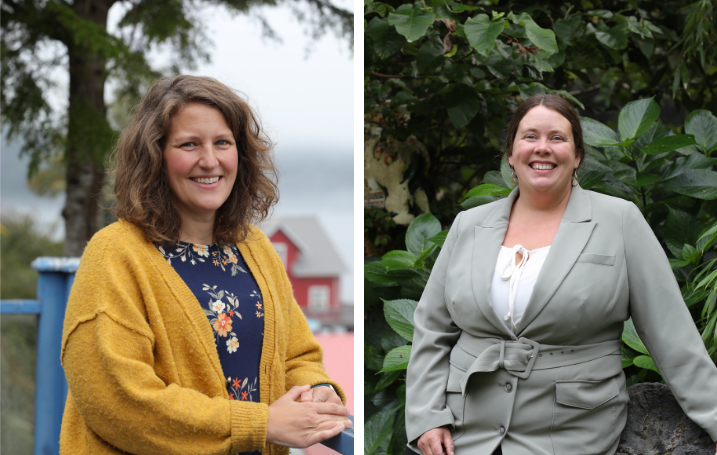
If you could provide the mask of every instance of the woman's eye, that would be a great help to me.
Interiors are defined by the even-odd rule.
[[[564,139],[560,136],[554,136],[553,139],[556,140],[561,141]]]
[[[192,142],[186,142],[179,146],[182,147],[192,147],[196,144]]]
[[[229,141],[225,140],[219,140],[218,142],[217,140],[217,145],[230,145]]]

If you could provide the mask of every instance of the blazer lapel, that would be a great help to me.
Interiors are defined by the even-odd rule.
[[[496,209],[487,216],[480,226],[475,226],[471,268],[472,286],[474,297],[477,305],[488,321],[492,323],[499,331],[512,338],[517,339],[494,310],[490,296],[490,287],[500,249],[506,234],[510,212],[518,191],[517,187],[508,196],[496,205]]]
[[[591,222],[591,207],[589,195],[578,186],[573,189],[565,212],[547,257],[542,267],[525,312],[516,327],[516,333],[520,334],[538,315],[547,304],[570,271],[580,255],[588,241],[595,226],[595,222]]]

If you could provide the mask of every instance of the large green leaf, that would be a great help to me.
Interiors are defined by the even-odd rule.
[[[406,346],[407,342],[405,338],[401,336],[393,330],[386,329],[381,335],[381,347],[385,352],[389,352],[394,349],[399,347]]]
[[[492,22],[486,14],[479,14],[472,18],[466,20],[464,30],[466,36],[470,45],[482,55],[487,56],[489,50],[495,47],[495,41],[498,36],[504,29],[505,20],[501,18]]]
[[[595,33],[596,39],[609,48],[617,50],[625,49],[627,46],[628,27],[627,23],[622,23],[605,30],[597,30]]]
[[[379,353],[376,347],[367,343],[364,346],[364,366],[372,371],[377,371],[382,368],[384,356]],[[366,333],[369,334],[368,330]]]
[[[688,244],[684,244],[682,251],[682,259],[687,262],[694,265],[698,265],[701,258],[701,253],[693,246]]]
[[[649,354],[646,348],[640,339],[636,331],[633,323],[631,319],[628,319],[624,324],[624,328],[622,336],[622,340],[630,347],[635,350],[643,354]]]
[[[607,174],[608,173],[604,171],[592,170],[586,170],[580,169],[578,172],[579,181],[580,185],[583,189],[589,189],[602,181]]]
[[[677,193],[705,200],[710,200],[717,199],[717,172],[706,169],[694,169],[685,171],[665,184],[665,188]]]
[[[405,408],[401,408],[397,414],[392,436],[389,444],[387,453],[398,455],[404,453],[408,442],[407,437],[406,427]],[[401,385],[404,387],[402,395],[398,389],[396,393],[402,405],[405,405],[405,382]]]
[[[494,196],[479,196],[475,197],[469,197],[460,202],[460,206],[466,210],[472,208],[490,203],[500,199],[500,197]]]
[[[637,357],[637,354],[629,349],[623,346],[622,348],[621,346],[621,355],[622,367],[625,368],[631,366],[633,363],[634,358]]]
[[[413,316],[418,303],[414,300],[404,299],[396,300],[383,300],[384,304],[384,313],[386,320],[395,332],[407,340],[412,342],[414,329]]]
[[[410,359],[411,349],[411,345],[406,345],[394,349],[389,352],[384,359],[383,368],[379,372],[393,371],[398,370],[405,370]]]
[[[485,65],[492,75],[500,79],[506,79],[510,77],[515,68],[511,59],[503,57],[497,49],[493,49],[489,53],[488,57],[484,59],[481,55],[476,56],[476,60]]]
[[[438,36],[437,36],[423,43],[418,51],[416,62],[419,72],[427,75],[432,73],[445,61],[444,54],[444,47],[443,43]]]
[[[424,36],[429,27],[433,24],[434,16],[432,12],[423,9],[419,6],[415,6],[410,4],[404,4],[397,8],[395,12],[389,14],[388,19],[388,23],[396,27],[396,31],[405,37],[410,42],[415,41]]]
[[[672,134],[669,128],[658,120],[643,134],[635,140],[633,147],[640,150],[648,145],[654,141],[661,138],[669,136]]]
[[[717,146],[717,118],[711,112],[702,109],[698,109],[689,114],[685,122],[685,132],[694,135],[697,145],[706,153],[713,151]]]
[[[437,234],[442,230],[441,225],[437,218],[430,213],[426,213],[414,219],[409,226],[406,233],[406,242],[407,250],[416,257],[420,256],[424,250],[435,245],[428,240]]]
[[[649,356],[642,355],[644,356],[638,356],[633,359],[633,364],[641,368],[648,369],[660,373],[656,366],[652,358]]]
[[[668,261],[672,269],[676,269],[684,267],[690,264],[686,261],[681,259],[677,259],[669,258]]]
[[[695,144],[695,140],[694,135],[686,134],[670,136],[657,139],[645,146],[641,148],[642,153],[653,155],[669,152],[686,146]]]
[[[429,237],[429,241],[437,245],[438,246],[442,247],[445,241],[449,231],[448,229],[442,231],[430,238]]]
[[[420,272],[413,270],[394,270],[388,271],[380,261],[373,261],[364,264],[364,277],[372,283],[384,284],[388,285],[400,283],[420,275]]]
[[[381,259],[381,263],[385,268],[387,270],[403,269],[412,267],[417,257],[407,251],[401,250],[394,250],[385,254]]]
[[[600,122],[586,117],[580,117],[580,120],[583,131],[583,139],[586,144],[596,147],[603,147],[604,142],[609,141],[615,143],[619,141],[617,134],[607,126]]]
[[[650,129],[659,116],[660,112],[660,108],[654,98],[650,98],[627,103],[620,112],[618,122],[618,127],[622,141],[634,139],[640,136]]]
[[[398,408],[394,408],[384,409],[379,411],[368,419],[364,426],[364,455],[368,455],[373,454],[387,436],[391,433],[393,426],[393,421]]]
[[[450,92],[445,96],[445,102],[448,112],[449,117],[456,128],[462,128],[469,124],[472,119],[476,116],[480,108],[480,102],[477,94],[474,88],[461,84],[456,84]]]
[[[685,243],[695,245],[702,229],[701,223],[692,215],[683,211],[672,208],[669,208],[666,222],[664,232],[665,237],[681,248]],[[684,260],[688,258],[683,256]]]
[[[496,170],[492,170],[485,173],[482,182],[483,184],[488,183],[500,186],[505,188],[509,188],[507,184],[504,180],[500,172]]]
[[[472,197],[499,196],[507,196],[512,190],[496,184],[485,183],[477,186],[468,191],[464,198],[465,199]]]
[[[380,390],[385,388],[392,384],[401,376],[402,372],[399,370],[386,373],[381,373],[381,376],[379,380],[376,384],[374,388],[367,393],[373,393]],[[366,391],[363,393],[366,394]]]
[[[637,172],[635,178],[636,185],[639,189],[647,185],[652,184],[660,180],[660,176],[655,174],[643,173]]]
[[[404,38],[397,32],[395,28],[388,24],[387,20],[375,16],[369,23],[365,32],[372,40],[374,51],[382,61],[400,49],[404,42]]]
[[[706,226],[700,234],[696,243],[698,248],[703,252],[708,249],[717,242],[717,222],[714,222],[713,224]]]
[[[710,169],[713,165],[717,164],[717,159],[708,157],[698,152],[697,152],[688,156],[678,158],[668,166],[664,167],[661,174],[661,178],[664,180],[670,179],[675,177],[690,169]]]
[[[539,48],[552,54],[559,51],[554,32],[548,29],[544,29],[537,25],[529,14],[524,12],[518,15],[513,15],[513,13],[509,13],[507,17],[515,23],[522,25],[525,29],[526,35],[531,42]]]
[[[609,161],[608,165],[613,171],[611,178],[621,181],[626,184],[633,185],[637,185],[636,176],[636,172],[635,168],[617,161]]]

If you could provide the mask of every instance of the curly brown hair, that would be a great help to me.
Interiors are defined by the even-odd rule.
[[[259,120],[246,101],[225,85],[212,78],[182,75],[160,79],[151,86],[137,108],[136,114],[122,133],[112,155],[110,172],[115,174],[116,216],[142,228],[148,241],[170,244],[176,243],[179,238],[182,222],[175,205],[175,197],[171,190],[163,168],[163,151],[173,118],[187,103],[201,103],[218,109],[223,115],[235,138],[238,155],[238,170],[236,180],[228,198],[217,211],[213,229],[213,240],[218,243],[242,242],[250,231],[250,225],[265,220],[278,199],[277,172],[273,159],[273,144],[264,133]]]
[[[526,99],[516,110],[510,122],[507,133],[505,145],[505,152],[507,156],[511,156],[514,141],[520,123],[524,116],[533,108],[540,105],[558,112],[570,122],[572,129],[573,138],[575,145],[575,152],[581,163],[584,161],[585,152],[585,148],[580,120],[578,114],[568,101],[558,95],[550,94],[535,94]]]

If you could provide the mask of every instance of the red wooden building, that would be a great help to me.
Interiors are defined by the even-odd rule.
[[[316,319],[326,324],[341,323],[343,310],[340,298],[340,274],[345,271],[346,267],[326,232],[316,218],[311,216],[287,216],[275,217],[261,224],[261,228],[271,241],[282,260],[293,287],[295,298],[307,317]]]

